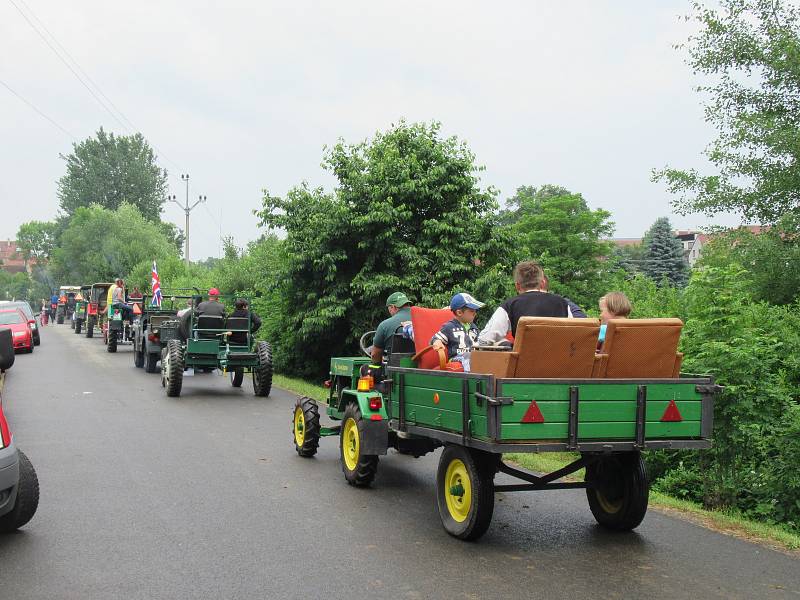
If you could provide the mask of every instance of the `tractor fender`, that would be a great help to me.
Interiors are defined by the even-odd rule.
[[[383,455],[387,454],[389,443],[388,437],[389,430],[387,413],[382,395],[378,391],[362,392],[347,389],[342,393],[343,405],[353,401],[358,405],[363,419],[362,438],[361,442],[362,446],[361,452],[365,455]],[[381,398],[381,407],[377,410],[370,409],[370,400],[374,398]]]

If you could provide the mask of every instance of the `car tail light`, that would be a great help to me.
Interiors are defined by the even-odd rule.
[[[362,392],[371,391],[374,387],[374,378],[370,375],[359,377],[357,385],[357,391]]]
[[[332,384],[331,380],[327,380],[323,382],[323,386],[328,389],[331,388]]]
[[[11,434],[9,429],[8,424],[5,418],[2,410],[2,406],[0,404],[0,448],[4,448],[10,445],[11,439]]]
[[[376,396],[369,399],[369,406],[370,410],[375,411],[379,411],[382,407],[382,399],[380,396]]]
[[[152,334],[148,334],[148,340],[151,342],[158,342],[159,340],[159,336],[158,334],[150,333]]]

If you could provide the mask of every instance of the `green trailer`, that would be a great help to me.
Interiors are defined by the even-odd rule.
[[[272,382],[272,355],[270,343],[256,340],[251,332],[251,317],[227,317],[199,314],[191,309],[182,319],[179,339],[169,339],[161,354],[161,382],[169,397],[180,397],[184,372],[188,369],[210,371],[217,369],[228,374],[232,387],[241,387],[246,372],[252,373],[254,395],[264,397],[269,396]],[[162,323],[162,336],[164,332],[164,323]],[[200,296],[194,298],[199,301]]]
[[[478,539],[491,523],[495,493],[578,488],[585,488],[591,513],[602,526],[625,531],[639,526],[647,509],[649,485],[640,452],[651,449],[706,449],[711,447],[714,396],[721,390],[709,376],[642,379],[581,378],[554,379],[511,378],[485,374],[418,369],[407,356],[383,371],[370,369],[368,357],[332,358],[327,416],[340,424],[323,428],[316,401],[300,397],[294,408],[292,423],[296,451],[305,458],[315,455],[321,437],[338,435],[342,468],[349,484],[368,486],[376,475],[379,455],[386,455],[389,447],[417,457],[443,446],[437,473],[437,505],[446,532],[462,539]],[[503,453],[564,452],[575,452],[578,459],[558,471],[540,476],[502,462]],[[564,476],[585,468],[585,481],[561,481]],[[519,480],[515,483],[494,483],[498,472]]]

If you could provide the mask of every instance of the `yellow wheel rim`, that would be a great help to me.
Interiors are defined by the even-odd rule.
[[[305,437],[305,420],[302,408],[298,406],[295,410],[294,419],[294,437],[296,445],[299,448],[303,446]]]
[[[342,442],[342,454],[345,465],[349,471],[355,471],[359,460],[360,448],[360,443],[358,425],[354,419],[348,418],[343,427]]]
[[[446,471],[444,485],[444,491],[447,508],[452,518],[456,521],[460,523],[466,520],[470,513],[472,489],[471,482],[468,471],[464,463],[459,459],[454,459],[449,464]]]
[[[604,511],[609,514],[614,514],[620,511],[624,502],[622,498],[616,501],[612,501],[607,498],[601,491],[595,489],[595,494],[598,502]]]

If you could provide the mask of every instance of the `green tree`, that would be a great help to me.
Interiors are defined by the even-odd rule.
[[[673,285],[681,286],[685,285],[688,279],[688,265],[684,256],[682,244],[675,236],[668,218],[662,217],[655,221],[647,233],[645,239],[645,252],[643,268],[644,273],[657,282],[662,282],[665,278]]]
[[[52,222],[33,221],[21,224],[17,234],[17,243],[21,251],[23,258],[26,262],[32,258],[36,259],[39,262],[46,262],[50,258],[57,241],[57,224]]]
[[[370,140],[353,145],[339,142],[325,154],[323,165],[338,178],[338,186],[331,195],[303,184],[290,190],[285,199],[266,195],[259,215],[264,226],[285,230],[284,260],[278,280],[286,318],[277,334],[275,355],[279,367],[299,374],[316,375],[326,372],[330,355],[353,351],[360,333],[373,329],[386,316],[385,297],[399,288],[420,304],[443,306],[456,289],[473,292],[493,286],[505,248],[510,245],[497,225],[494,191],[479,189],[474,155],[462,141],[440,137],[440,124],[409,124],[401,122]]]
[[[94,137],[74,144],[72,154],[60,157],[66,161],[67,172],[58,182],[58,197],[61,209],[68,215],[72,215],[80,208],[95,204],[113,210],[126,203],[136,206],[144,217],[151,221],[158,221],[165,198],[167,186],[167,173],[156,165],[156,157],[151,147],[140,133],[130,136],[116,136],[112,133],[107,133],[101,128]]]
[[[607,265],[605,259],[612,253],[612,243],[603,240],[613,233],[614,225],[610,220],[610,213],[601,209],[591,210],[580,194],[560,194],[565,189],[555,186],[544,186],[532,195],[518,195],[518,207],[509,217],[512,223],[509,230],[515,246],[522,256],[539,260],[547,274],[553,291],[566,295],[579,304],[586,306],[594,305],[602,291],[602,282]]]
[[[96,205],[78,208],[61,236],[59,247],[54,250],[51,263],[54,276],[59,280],[77,284],[104,281],[121,276],[125,276],[139,263],[177,255],[169,239],[164,236],[158,224],[146,220],[134,205],[123,203],[114,211]]]
[[[704,76],[708,82],[699,88],[706,96],[705,119],[717,129],[717,136],[704,153],[715,168],[716,174],[704,175],[695,170],[681,170],[668,167],[653,174],[656,180],[665,181],[670,191],[680,196],[674,203],[681,212],[703,212],[710,214],[726,211],[740,212],[746,220],[772,224],[788,211],[800,212],[800,112],[797,108],[800,97],[800,32],[797,7],[783,0],[721,0],[718,8],[709,8],[695,1],[692,17],[700,29],[688,41],[688,63],[696,75]]]
[[[521,186],[517,188],[515,195],[507,199],[505,203],[506,208],[500,212],[499,219],[500,223],[506,225],[514,224],[521,217],[523,204],[530,208],[535,206],[543,200],[552,197],[571,195],[573,193],[561,186],[550,184],[545,184],[538,188],[534,186]]]

